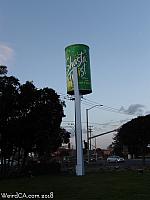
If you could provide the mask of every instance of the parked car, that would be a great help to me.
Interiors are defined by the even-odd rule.
[[[93,157],[91,158],[90,159],[91,162],[96,162],[96,158]]]
[[[107,162],[111,163],[112,162],[124,162],[125,161],[124,158],[119,156],[114,155],[112,156],[111,156],[107,158]]]

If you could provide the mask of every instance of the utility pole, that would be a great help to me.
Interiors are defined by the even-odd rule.
[[[86,110],[86,115],[87,129],[87,148],[88,146],[87,150],[88,164],[90,160],[90,154],[91,146],[91,142],[90,137],[91,139],[91,134],[89,138],[89,124],[88,126],[89,122],[89,121],[88,117],[89,119],[88,115],[88,111],[96,107],[100,107],[104,105],[98,104],[96,105],[95,105],[87,109]],[[90,141],[90,145],[89,142],[89,140]]]
[[[88,129],[90,137],[89,140],[90,148],[90,152],[92,150],[92,146],[91,139],[93,130],[92,132],[92,126],[89,126],[89,129]]]
[[[86,114],[87,128],[87,158],[88,164],[90,160],[89,159],[89,133],[88,120],[88,109],[86,109]]]
[[[97,148],[96,137],[95,139],[95,158],[97,162]]]
[[[89,155],[89,162],[91,158],[92,145],[91,140],[90,138],[89,141],[90,146]],[[90,137],[91,139],[92,134],[92,126],[89,126],[89,133]]]

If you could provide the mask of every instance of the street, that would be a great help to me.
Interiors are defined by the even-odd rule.
[[[142,159],[128,159],[123,162],[118,163],[118,162],[109,163],[105,160],[98,160],[95,162],[91,162],[90,161],[89,166],[91,166],[106,168],[113,168],[111,167],[118,168],[122,168],[126,169],[131,168],[131,169],[133,168],[137,168],[135,169],[141,168],[143,167],[143,164]],[[145,165],[144,166],[146,167],[150,167],[150,159],[146,159],[145,161]]]

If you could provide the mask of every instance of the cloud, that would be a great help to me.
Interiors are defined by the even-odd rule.
[[[129,109],[126,109],[122,106],[120,109],[120,111],[125,113],[128,114],[142,115],[146,112],[144,110],[145,106],[141,104],[132,104],[127,108]]]
[[[2,44],[0,42],[0,65],[7,65],[8,63],[9,62],[13,59],[14,55],[14,50],[10,47],[8,45]]]
[[[144,114],[149,115],[150,115],[150,111],[148,111]]]

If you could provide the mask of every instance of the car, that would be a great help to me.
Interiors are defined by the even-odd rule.
[[[93,157],[91,158],[90,159],[91,162],[96,162],[96,158]]]
[[[111,163],[112,162],[124,162],[125,161],[124,158],[119,156],[114,155],[112,156],[111,156],[107,158],[107,162]]]

